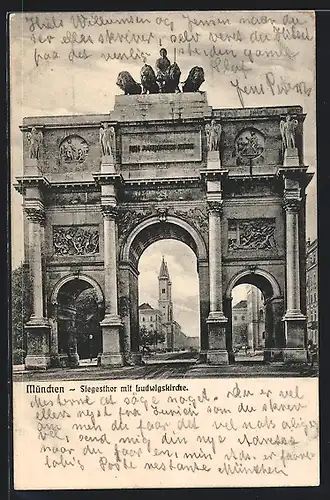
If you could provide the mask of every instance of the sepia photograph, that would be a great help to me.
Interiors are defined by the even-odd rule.
[[[131,14],[115,13],[11,14],[12,259],[12,348],[14,380],[43,380],[81,378],[185,378],[279,376],[316,376],[318,361],[318,289],[317,278],[314,13],[228,13],[188,12],[165,14],[144,12]]]
[[[13,482],[15,490],[77,490],[130,488],[319,486],[319,363],[315,36],[314,11],[253,11],[22,12],[9,14],[10,59],[11,295],[11,332],[13,427]]]

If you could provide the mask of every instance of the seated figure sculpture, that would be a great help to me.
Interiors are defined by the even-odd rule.
[[[167,57],[167,53],[166,49],[162,48],[160,52],[161,57],[157,59],[156,64],[156,76],[159,87],[160,92],[167,93],[180,92],[179,86],[179,82],[181,74],[181,71],[177,63],[175,61],[172,65]]]

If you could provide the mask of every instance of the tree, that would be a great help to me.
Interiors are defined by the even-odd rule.
[[[24,325],[30,318],[32,311],[31,283],[29,278],[28,271],[22,263],[20,266],[12,271],[11,289],[12,337],[12,350],[13,364],[20,364],[24,362],[27,350],[27,345],[26,336],[24,330]]]

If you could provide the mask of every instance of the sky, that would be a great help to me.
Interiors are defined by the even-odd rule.
[[[13,14],[10,21],[10,91],[11,173],[12,183],[22,172],[22,135],[19,128],[24,116],[65,115],[106,113],[113,109],[115,95],[123,93],[115,84],[119,72],[127,69],[138,82],[140,69],[145,62],[153,66],[161,47],[168,48],[168,56],[172,61],[176,50],[176,59],[181,69],[183,82],[192,66],[201,65],[205,72],[205,81],[200,88],[207,93],[208,103],[215,108],[242,107],[237,90],[237,85],[245,90],[244,107],[301,105],[307,115],[304,126],[304,156],[310,172],[315,172],[316,161],[315,90],[315,45],[314,18],[312,12],[253,11],[247,12],[142,12],[36,13]],[[168,263],[173,283],[174,311],[187,334],[195,334],[198,317],[196,258],[189,248],[177,242],[162,241],[150,246],[140,258],[140,299],[154,304],[155,297],[154,286],[163,253]],[[20,264],[23,254],[22,197],[12,188],[12,263],[14,268]],[[307,191],[307,237],[316,238],[316,174]],[[253,87],[260,92],[250,92]]]

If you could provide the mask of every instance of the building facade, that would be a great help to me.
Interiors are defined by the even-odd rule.
[[[233,340],[233,344],[234,350],[242,346],[247,344],[247,300],[242,300],[233,306],[232,311],[232,324]]]
[[[307,330],[308,340],[311,340],[314,344],[318,345],[318,327],[319,323],[318,310],[318,249],[317,238],[313,241],[307,240],[306,251],[306,298],[307,320]]]
[[[139,258],[149,245],[161,239],[175,239],[186,243],[195,253],[198,267],[200,326],[200,357],[211,364],[229,363],[232,359],[231,302],[233,288],[240,284],[253,284],[261,289],[265,298],[266,333],[264,358],[271,360],[280,355],[285,361],[307,361],[305,278],[305,190],[312,177],[303,159],[303,124],[306,116],[301,106],[290,106],[235,109],[216,109],[209,105],[206,92],[189,92],[115,96],[114,109],[109,113],[90,115],[25,117],[21,128],[23,135],[23,175],[17,179],[16,187],[23,197],[25,265],[31,274],[32,314],[25,326],[27,334],[27,355],[25,363],[27,369],[45,369],[59,356],[59,345],[69,341],[70,334],[63,326],[63,320],[72,330],[74,299],[78,292],[93,286],[97,299],[102,337],[101,365],[119,366],[141,362],[139,338],[138,268]],[[160,310],[170,318],[168,289],[162,299]],[[72,360],[78,356],[73,343],[70,355]]]
[[[260,290],[256,287],[250,286],[247,291],[247,326],[248,345],[252,351],[264,349],[265,345],[265,320],[264,303],[262,294]]]
[[[165,343],[164,339],[166,338],[166,326],[163,321],[163,317],[161,313],[158,309],[153,308],[149,303],[144,303],[139,306],[139,320],[140,334],[144,332],[150,334],[154,334],[157,339],[156,345],[160,349],[165,348]]]

